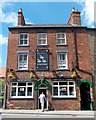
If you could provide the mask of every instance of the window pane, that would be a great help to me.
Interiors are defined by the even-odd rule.
[[[26,62],[27,58],[27,55],[24,55],[24,59]]]
[[[18,90],[18,96],[25,96],[25,94],[26,88],[24,87],[19,87]]]
[[[20,34],[20,39],[23,39],[23,34]]]
[[[12,86],[16,86],[18,84],[16,83],[12,83]]]
[[[74,95],[74,87],[69,87],[69,95]]]
[[[23,44],[23,40],[20,40],[20,44]]]
[[[74,82],[69,82],[69,85],[74,85]]]
[[[58,96],[58,87],[53,87],[53,96]]]
[[[27,44],[27,40],[24,40],[24,44]]]
[[[58,82],[53,82],[53,85],[58,85]]]
[[[26,83],[18,83],[18,86],[26,86]]]
[[[59,85],[67,85],[67,82],[59,82]]]
[[[32,85],[32,83],[28,83],[28,85]]]
[[[22,61],[22,57],[24,56],[20,55],[19,56],[19,61]]]
[[[12,87],[11,96],[16,96],[16,87]]]
[[[27,90],[27,96],[32,96],[32,87],[28,87]]]
[[[68,95],[67,91],[67,87],[60,87],[60,96],[67,95]]]
[[[24,39],[28,39],[26,38],[28,37],[26,33],[24,36]]]

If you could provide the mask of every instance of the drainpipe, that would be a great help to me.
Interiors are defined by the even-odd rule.
[[[73,64],[75,65],[72,65],[76,68],[79,68],[78,60],[77,47],[76,34],[76,28],[73,28],[74,38],[74,48],[75,52],[74,50],[75,55],[75,59]]]

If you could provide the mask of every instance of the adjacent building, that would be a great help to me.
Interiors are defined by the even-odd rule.
[[[6,108],[13,109],[41,109],[39,98],[40,93],[43,91],[47,99],[45,103],[45,109],[50,110],[93,110],[93,102],[94,104],[93,91],[94,75],[92,71],[93,67],[92,66],[92,55],[90,50],[91,46],[90,47],[89,41],[91,41],[88,31],[90,31],[90,29],[86,27],[81,25],[80,11],[77,11],[73,8],[69,19],[67,24],[26,24],[23,13],[21,8],[18,12],[18,25],[14,27],[9,27],[8,46],[7,64],[6,83]]]
[[[0,92],[1,94],[3,89],[4,91],[4,86],[6,74],[6,67],[0,67]],[[3,86],[2,87],[2,85],[3,85]]]
[[[4,94],[5,89],[5,85],[6,73],[6,67],[1,67],[0,65],[0,108],[4,107],[3,106]]]

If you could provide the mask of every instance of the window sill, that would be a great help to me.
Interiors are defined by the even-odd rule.
[[[56,46],[68,46],[68,44],[56,44]]]
[[[56,69],[56,71],[70,71],[70,69]]]
[[[49,45],[47,44],[45,45],[37,45],[37,47],[49,47]]]
[[[34,98],[9,98],[9,100],[34,100]]]
[[[65,99],[70,99],[68,100],[73,99],[74,100],[78,98],[74,97],[52,97],[52,100],[56,100]]]
[[[19,47],[29,47],[29,45],[16,45]]]
[[[20,70],[22,69],[17,69],[16,72],[29,72],[29,70],[28,69],[22,70],[24,69]]]

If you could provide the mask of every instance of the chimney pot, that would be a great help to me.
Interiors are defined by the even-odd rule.
[[[72,9],[72,12],[76,11],[75,10],[74,6]]]
[[[19,12],[22,12],[22,8],[21,9],[20,7]]]

